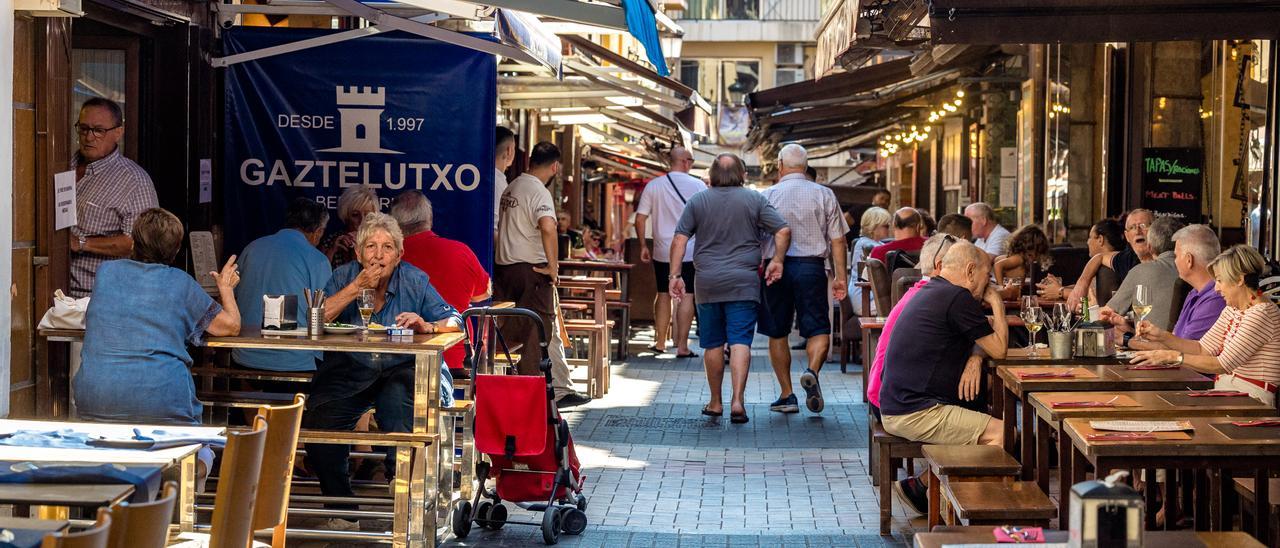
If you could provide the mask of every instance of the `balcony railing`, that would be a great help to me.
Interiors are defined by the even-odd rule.
[[[673,18],[679,20],[745,20],[768,21],[818,21],[821,17],[820,0],[687,0],[687,10],[670,12]]]

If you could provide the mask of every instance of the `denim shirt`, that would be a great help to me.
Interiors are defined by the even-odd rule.
[[[325,360],[318,369],[312,388],[310,403],[318,405],[359,393],[371,385],[391,369],[402,366],[412,367],[415,362],[414,355],[378,353],[342,353],[346,359],[326,353]],[[433,322],[453,317],[461,324],[461,317],[457,310],[447,303],[430,284],[428,275],[417,267],[402,261],[395,267],[388,284],[384,306],[373,314],[370,321],[385,325],[394,325],[399,314],[406,312],[416,313],[426,321]],[[350,284],[363,268],[358,262],[352,262],[337,268],[325,289],[326,294],[333,295]],[[452,378],[442,361],[441,372],[441,403],[446,406],[452,404]],[[361,321],[356,301],[353,300],[336,318],[338,322],[360,325]]]
[[[97,270],[94,292],[86,313],[86,329],[82,353],[82,363],[73,381],[75,402],[81,419],[119,422],[199,424],[202,411],[189,370],[192,360],[185,345],[200,346],[205,331],[222,309],[186,272],[168,266],[123,259],[104,263]]]

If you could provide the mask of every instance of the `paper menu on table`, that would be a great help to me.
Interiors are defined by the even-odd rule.
[[[1090,421],[1090,427],[1099,431],[1140,432],[1172,432],[1191,431],[1195,429],[1189,421],[1180,421],[1176,420],[1162,421],[1116,420],[1107,420],[1105,421]]]

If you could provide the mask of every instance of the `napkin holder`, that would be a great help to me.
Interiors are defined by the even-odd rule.
[[[263,314],[262,329],[290,330],[295,329],[299,326],[297,315],[298,304],[296,295],[263,295]]]
[[[1070,517],[1070,528],[1068,544],[1071,548],[1137,548],[1143,546],[1143,526],[1145,504],[1141,495],[1131,487],[1118,481],[1128,474],[1122,471],[1114,474],[1101,481],[1089,481],[1078,483],[1071,488],[1069,505]]]
[[[1113,326],[1098,322],[1092,322],[1077,326],[1075,333],[1075,357],[1098,358],[1112,357],[1116,355],[1115,331]]]

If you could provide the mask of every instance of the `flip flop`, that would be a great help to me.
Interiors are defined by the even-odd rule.
[[[702,407],[701,414],[706,416],[713,417],[719,417],[723,416],[723,410],[719,412],[710,411],[709,408],[709,404]]]
[[[730,417],[730,422],[734,424],[743,424],[749,422],[749,416],[745,413],[740,414],[731,412]]]
[[[696,358],[700,356],[698,354],[691,351],[687,354],[677,354],[676,357],[679,358]]]
[[[668,352],[666,350],[657,348],[656,345],[650,345],[646,347],[646,350],[656,353],[660,354]]]

